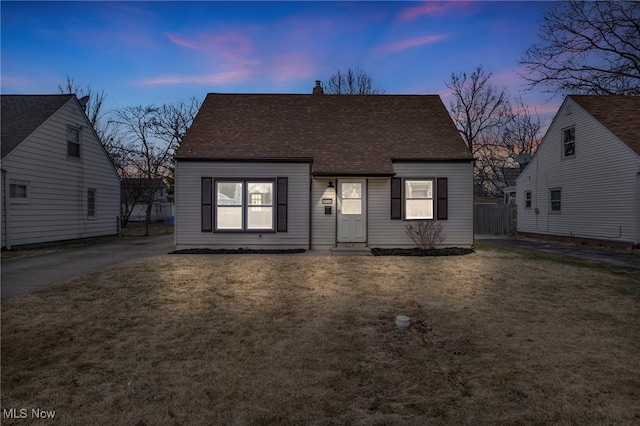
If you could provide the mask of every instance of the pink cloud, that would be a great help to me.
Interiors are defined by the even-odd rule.
[[[452,11],[461,9],[468,6],[473,2],[458,1],[436,2],[428,1],[416,6],[407,8],[401,11],[398,17],[399,20],[404,21],[408,21],[413,20],[425,15],[430,16],[440,16],[448,13]]]
[[[196,75],[178,75],[154,77],[140,82],[144,85],[166,85],[189,84],[197,84],[201,85],[216,84],[230,84],[244,82],[250,79],[252,72],[247,69],[238,69],[234,70],[226,71],[216,73]]]
[[[207,51],[213,51],[221,48],[226,49],[233,49],[238,52],[246,54],[252,52],[252,44],[249,39],[240,35],[240,34],[230,32],[218,35],[205,34],[198,36],[191,40],[179,36],[174,34],[167,34],[168,38],[173,42],[178,45],[196,50]]]
[[[304,51],[290,52],[282,54],[276,55],[273,60],[273,65],[266,71],[276,83],[283,83],[294,80],[307,79],[310,77],[315,76],[316,70],[312,62],[311,52],[306,50]]]
[[[33,86],[33,81],[24,77],[2,74],[0,77],[1,84],[5,89],[9,87],[14,88],[19,88],[21,89]]]
[[[378,50],[384,54],[393,53],[407,49],[428,44],[434,43],[444,39],[449,36],[446,34],[435,35],[418,37],[408,39],[393,43],[381,46]]]
[[[237,64],[252,65],[258,65],[260,61],[252,57],[254,50],[252,41],[248,38],[235,32],[227,32],[220,34],[203,34],[193,37],[187,38],[173,34],[167,34],[167,37],[176,45],[190,49],[208,53],[215,57]]]

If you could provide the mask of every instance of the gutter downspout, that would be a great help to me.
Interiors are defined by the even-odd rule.
[[[10,229],[11,229],[10,222],[11,213],[10,212],[10,202],[8,202],[10,187],[9,185],[8,174],[6,170],[2,170],[4,189],[4,197],[2,201],[4,205],[5,209],[5,214],[2,220],[4,221],[5,227],[5,246],[7,250],[11,250],[11,246]]]
[[[635,243],[636,247],[640,248],[640,170],[636,175],[636,191],[635,202],[636,206],[635,217],[635,226],[636,236]]]
[[[309,172],[309,204],[308,208],[309,218],[309,229],[308,244],[308,248],[311,252],[312,248],[312,219],[313,197],[313,178]]]

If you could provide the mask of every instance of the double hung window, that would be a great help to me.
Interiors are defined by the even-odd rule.
[[[405,180],[405,219],[433,219],[433,206],[434,202],[433,195],[433,180],[428,180]]]
[[[553,213],[560,213],[561,211],[561,189],[551,189],[550,192],[550,211]]]
[[[87,217],[90,218],[96,218],[96,189],[88,189],[87,192]]]
[[[67,137],[66,135],[67,143],[67,156],[69,157],[80,158],[80,130],[77,128],[69,126],[67,129]]]
[[[448,220],[448,178],[409,178],[393,177],[391,180],[391,220]]]
[[[525,191],[524,196],[525,194],[525,209],[530,209],[532,205],[532,192],[530,191]]]
[[[275,181],[267,181],[237,180],[239,181],[216,181],[214,190],[215,206],[215,229],[220,231],[227,230],[231,231],[274,230],[274,209],[273,205]]]
[[[563,134],[563,157],[571,157],[575,155],[575,127],[571,127],[562,130]]]

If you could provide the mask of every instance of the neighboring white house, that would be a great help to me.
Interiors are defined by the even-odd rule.
[[[611,244],[624,247],[639,246],[640,235],[640,96],[605,96],[571,95],[565,99],[543,139],[533,159],[517,179],[518,233],[524,236],[569,238]]]
[[[472,247],[473,243],[473,164],[471,155],[439,97],[434,95],[325,95],[317,83],[313,95],[247,94],[209,94],[176,154],[175,200],[176,210],[175,241],[177,248],[295,248],[318,249],[344,246],[383,247],[415,247],[405,230],[405,224],[414,220],[438,220],[446,236],[442,246]]]
[[[2,247],[9,249],[16,246],[107,235],[117,235],[120,197],[120,180],[100,141],[75,95],[1,95],[0,100],[1,109],[2,205]]]
[[[150,222],[162,222],[174,215],[173,204],[169,199],[167,184],[161,179],[153,179],[150,183],[147,179],[131,178],[123,179],[121,192],[122,194],[122,209],[123,213],[129,213],[128,222],[144,222],[146,218],[147,203],[144,201],[152,191],[153,202],[151,207],[150,218]]]

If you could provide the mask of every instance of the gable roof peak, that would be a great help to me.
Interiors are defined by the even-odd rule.
[[[639,155],[640,155],[640,119],[640,96],[628,95],[569,95],[568,98],[570,98],[575,102]]]
[[[198,114],[176,154],[176,159],[196,159],[246,161],[279,161],[312,159],[313,174],[393,174],[392,161],[445,161],[458,160],[471,161],[471,155],[438,95],[352,95],[274,94],[210,94],[206,96]]]
[[[1,131],[1,158],[4,158],[20,144],[25,139],[59,109],[76,95],[72,94],[51,94],[49,95],[0,95]]]

